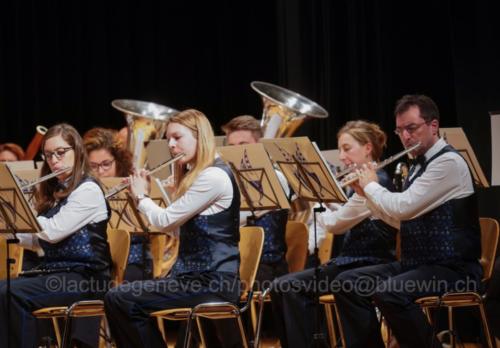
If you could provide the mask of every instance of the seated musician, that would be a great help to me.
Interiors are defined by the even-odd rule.
[[[331,292],[336,276],[343,271],[364,266],[394,261],[395,251],[396,229],[380,220],[372,219],[370,210],[365,206],[365,198],[351,192],[349,199],[344,205],[335,208],[332,204],[327,211],[321,214],[318,218],[324,229],[331,231],[336,234],[345,234],[344,243],[339,255],[320,267],[320,276],[318,280],[331,286],[317,287],[322,294]],[[286,275],[275,280],[272,286],[271,297],[276,320],[276,324],[282,347],[307,347],[311,345],[314,332],[315,310],[313,277],[315,272],[314,267],[304,271]],[[350,121],[343,126],[337,134],[340,159],[346,166],[357,165],[379,160],[386,143],[386,135],[376,124],[364,121]],[[377,174],[383,186],[392,189],[391,180],[383,170],[379,170]]]
[[[83,139],[89,160],[90,167],[94,175],[99,178],[108,177],[127,177],[132,174],[133,170],[132,163],[132,156],[117,137],[116,131],[110,129],[98,128],[93,128],[85,133]],[[152,261],[149,252],[149,243],[145,236],[134,235],[131,239],[131,244],[126,271],[124,277],[125,281],[131,281],[143,279],[147,279],[152,277]]]
[[[423,95],[406,95],[397,102],[395,109],[396,133],[406,148],[421,143],[420,147],[412,152],[417,160],[410,170],[403,192],[390,192],[378,183],[378,179],[372,167],[361,168],[358,174],[359,180],[352,186],[359,195],[366,197],[367,206],[374,215],[386,221],[400,223],[401,245],[401,260],[382,265],[369,266],[347,271],[337,276],[340,281],[354,284],[361,278],[366,286],[362,288],[341,289],[336,295],[337,305],[341,316],[348,347],[384,347],[376,312],[373,303],[378,307],[402,347],[442,347],[419,305],[414,302],[419,297],[440,295],[449,291],[475,291],[482,276],[482,268],[478,261],[481,252],[478,210],[471,174],[465,161],[456,150],[439,137],[439,111],[433,100]]]
[[[212,301],[226,301],[237,302],[240,296],[239,285],[239,221],[240,193],[229,167],[216,155],[213,131],[207,117],[197,110],[189,109],[172,116],[168,121],[166,134],[171,154],[176,155],[184,152],[184,156],[176,162],[173,198],[173,203],[166,208],[159,207],[147,196],[149,189],[148,175],[146,170],[131,176],[131,192],[137,198],[139,210],[146,215],[151,223],[168,231],[179,231],[180,241],[178,257],[169,275],[165,278],[124,284],[110,290],[105,297],[105,308],[112,335],[119,347],[155,347],[164,346],[163,340],[155,321],[148,316],[150,312],[171,308],[192,307],[200,303]]]
[[[18,145],[14,143],[3,143],[5,144],[0,144],[0,162],[4,162],[17,161],[23,160],[25,154],[23,149]]]
[[[285,236],[288,213],[288,209],[281,209],[264,214],[256,219],[255,225],[263,228],[265,232],[265,240],[261,260],[256,278],[256,284],[261,289],[268,287],[271,281],[275,278],[288,273],[288,267],[285,256],[287,250]],[[227,137],[226,144],[231,145],[255,144],[262,136],[262,131],[259,121],[252,116],[244,115],[234,118],[222,127]],[[280,170],[275,171],[288,197],[289,189],[286,179]],[[246,218],[251,214],[248,212],[240,212],[240,222],[242,225],[246,224]]]
[[[36,340],[36,320],[31,313],[35,310],[50,306],[67,306],[79,300],[93,299],[102,294],[96,291],[105,288],[110,279],[111,256],[107,240],[106,229],[110,213],[107,207],[103,192],[91,174],[86,154],[81,137],[73,127],[67,124],[58,124],[48,130],[42,140],[41,149],[45,161],[42,168],[42,176],[68,167],[72,169],[39,184],[36,193],[36,209],[39,214],[37,219],[43,231],[35,234],[23,233],[17,235],[23,247],[43,251],[44,255],[38,272],[30,277],[20,277],[11,281],[10,317],[7,317],[6,282],[0,281],[0,295],[2,299],[0,306],[0,347],[7,347],[7,340],[11,347],[38,347]],[[10,331],[7,332],[7,321],[10,321]]]

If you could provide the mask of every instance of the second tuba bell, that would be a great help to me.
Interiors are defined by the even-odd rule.
[[[175,109],[162,105],[154,103],[135,100],[122,99],[112,100],[112,106],[125,114],[128,127],[128,132],[127,147],[131,152],[133,156],[133,162],[134,168],[143,168],[146,160],[146,151],[145,146],[149,140],[161,139],[164,135],[166,130],[166,122],[172,116],[179,112]]]
[[[261,123],[264,138],[290,137],[298,129],[307,118],[324,118],[328,117],[328,112],[321,106],[307,98],[299,94],[279,86],[270,83],[258,81],[251,82],[251,88],[255,90],[262,98],[263,104],[263,113]]]

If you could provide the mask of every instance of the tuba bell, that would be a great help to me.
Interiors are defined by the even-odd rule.
[[[175,109],[162,105],[154,103],[135,100],[118,99],[112,101],[111,105],[116,109],[124,113],[126,119],[128,130],[127,147],[131,152],[133,156],[133,164],[135,168],[140,168],[144,167],[146,160],[146,152],[145,145],[151,140],[161,139],[164,135],[166,130],[166,122],[172,116],[179,112]]]
[[[264,138],[290,137],[298,129],[307,118],[324,118],[328,117],[328,112],[318,104],[299,94],[279,86],[270,83],[258,81],[251,82],[251,88],[255,90],[262,98],[263,104],[263,112],[261,122]]]

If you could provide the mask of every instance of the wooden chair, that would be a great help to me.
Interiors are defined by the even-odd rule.
[[[6,239],[0,237],[0,280],[6,279],[7,277],[6,261],[7,255],[7,245],[9,245],[9,255],[10,259],[14,260],[14,264],[10,264],[10,278],[12,279],[17,278],[22,269],[23,252],[24,250],[23,248],[15,244],[8,244]]]
[[[166,336],[163,324],[163,320],[188,320],[187,331],[187,337],[185,341],[185,347],[188,347],[190,342],[192,321],[196,320],[200,337],[202,341],[202,345],[206,346],[203,332],[199,318],[218,319],[222,319],[233,318],[237,320],[244,347],[248,347],[248,343],[240,316],[249,306],[250,301],[252,297],[252,290],[261,256],[264,239],[264,230],[260,227],[241,227],[239,248],[240,252],[240,269],[239,269],[242,293],[241,300],[246,304],[241,308],[234,304],[227,302],[219,302],[199,304],[193,308],[179,308],[157,311],[149,314],[157,319],[159,329],[166,343]]]
[[[319,247],[318,255],[320,260],[320,264],[324,264],[330,260],[332,255],[333,247],[334,236],[333,233],[327,232],[324,239]]]
[[[158,233],[159,234],[150,234],[150,244],[152,257],[153,269],[153,278],[161,278],[167,275],[176,260],[178,251],[179,243],[179,238],[174,236],[162,234]]]
[[[289,220],[286,227],[286,241],[287,249],[286,258],[288,266],[288,271],[291,273],[300,271],[304,269],[308,253],[308,229],[306,225],[302,222]]]
[[[65,347],[69,345],[71,322],[71,318],[86,317],[102,317],[105,321],[104,304],[102,300],[90,300],[88,301],[79,301],[74,303],[70,306],[62,306],[42,308],[31,313],[38,319],[51,319],[56,336],[57,345],[60,347]],[[117,230],[108,228],[107,232],[112,262],[112,278],[114,285],[118,285],[122,283],[127,263],[130,246],[130,236],[128,232],[124,230]],[[61,335],[58,319],[65,318],[65,325],[63,335]],[[108,331],[106,323],[106,331]]]
[[[453,333],[454,328],[453,321],[453,308],[464,307],[478,307],[480,314],[486,341],[488,347],[494,347],[487,320],[483,303],[483,296],[476,292],[454,292],[448,293],[441,296],[430,296],[421,298],[415,301],[423,308],[430,323],[432,323],[430,308],[446,307],[448,310],[448,331],[452,333],[450,336],[450,342],[453,347],[455,346],[455,341]],[[481,257],[480,262],[483,268],[483,282],[487,282],[490,278],[492,274],[494,265],[499,237],[499,223],[493,218],[480,217],[481,235]]]

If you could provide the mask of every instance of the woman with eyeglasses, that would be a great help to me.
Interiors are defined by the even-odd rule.
[[[166,135],[172,156],[184,153],[184,157],[176,162],[174,185],[173,203],[166,208],[161,208],[148,198],[149,184],[147,172],[143,171],[131,176],[131,192],[138,202],[138,209],[146,215],[151,223],[168,231],[180,234],[180,244],[178,257],[169,275],[165,278],[124,284],[110,290],[105,297],[105,309],[112,335],[115,339],[118,347],[164,347],[165,344],[154,320],[149,317],[149,313],[162,309],[192,307],[201,303],[215,301],[229,301],[235,303],[239,298],[239,220],[240,194],[234,178],[228,166],[216,155],[213,131],[207,117],[199,111],[191,109],[180,112],[168,120]]]
[[[127,177],[133,173],[132,156],[130,151],[125,148],[121,141],[117,136],[117,131],[103,128],[93,128],[85,133],[83,139],[89,160],[91,170],[95,176],[99,178],[110,177]],[[129,254],[128,262],[124,277],[126,281],[142,280],[151,278],[152,274],[152,263],[148,241],[144,236],[134,235],[131,239],[131,246]]]
[[[36,210],[42,231],[36,234],[22,233],[17,234],[21,246],[38,251],[44,257],[37,272],[32,272],[31,276],[20,277],[11,281],[11,302],[7,302],[6,281],[0,281],[0,347],[34,347],[39,345],[37,339],[36,320],[32,314],[35,310],[50,306],[67,306],[77,301],[101,298],[110,279],[111,260],[109,247],[107,240],[106,229],[110,214],[102,190],[91,174],[86,154],[81,137],[73,127],[65,123],[52,126],[43,137],[41,147],[44,159],[41,174],[45,175],[68,167],[72,169],[41,183],[36,192]],[[10,318],[6,315],[10,304]],[[7,321],[11,323],[7,333]]]

